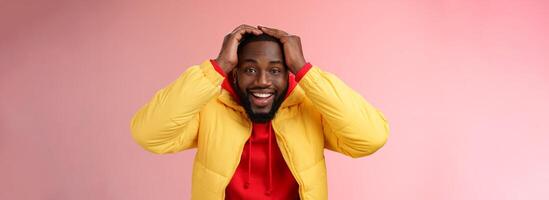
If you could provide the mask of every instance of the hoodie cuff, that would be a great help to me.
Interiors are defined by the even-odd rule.
[[[299,82],[312,67],[312,65],[308,62],[296,73],[295,78],[296,82]]]
[[[215,59],[210,59],[210,61],[214,68],[218,73],[224,77],[226,77],[226,75],[224,71],[219,65]]]

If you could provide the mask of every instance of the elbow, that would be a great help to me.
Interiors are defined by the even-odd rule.
[[[139,146],[148,151],[155,154],[164,154],[168,153],[164,151],[160,148],[159,148],[152,143],[152,138],[147,137],[151,135],[149,130],[148,130],[144,127],[140,126],[138,122],[137,124],[135,117],[131,120],[130,129],[131,135],[133,139]]]
[[[171,153],[169,149],[164,146],[166,145],[155,145],[152,141],[145,136],[149,135],[141,131],[144,131],[142,130],[138,130],[132,129],[132,136],[134,140],[139,146],[145,150],[154,154],[166,154]]]
[[[358,158],[368,156],[376,152],[384,146],[387,140],[387,137],[379,137],[381,138],[372,139],[364,142],[364,143],[361,148],[355,148],[351,151],[348,152],[348,155],[353,158]]]
[[[133,119],[130,128],[132,137],[135,142],[144,149],[152,153],[157,154],[169,154],[178,152],[182,150],[196,146],[196,141],[191,139],[179,137],[169,132],[153,128],[157,126],[142,126]]]
[[[386,144],[388,139],[389,133],[388,125],[385,122],[382,127],[372,130],[365,130],[361,131],[362,139],[358,140],[354,146],[356,147],[352,149],[353,150],[348,152],[350,157],[357,158],[368,156],[376,152],[380,149]]]
[[[130,129],[131,135],[134,141],[141,146],[145,146],[146,142],[147,141],[145,137],[146,135],[144,130],[140,125],[137,120],[136,116],[134,116],[131,121],[130,124]]]

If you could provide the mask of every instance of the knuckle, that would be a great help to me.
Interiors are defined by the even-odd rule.
[[[242,24],[238,27],[243,28],[250,28],[251,26],[246,24]]]

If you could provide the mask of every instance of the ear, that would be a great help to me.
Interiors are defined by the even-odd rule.
[[[231,77],[233,81],[234,84],[237,85],[237,70],[236,68],[232,70],[231,73]]]

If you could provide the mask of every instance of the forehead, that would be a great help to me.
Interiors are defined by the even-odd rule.
[[[283,56],[281,47],[278,43],[271,41],[253,41],[244,46],[241,50],[241,53],[237,56],[239,56],[239,60],[245,60],[249,59],[256,60],[261,60],[265,59],[270,61],[275,60],[282,61]]]

